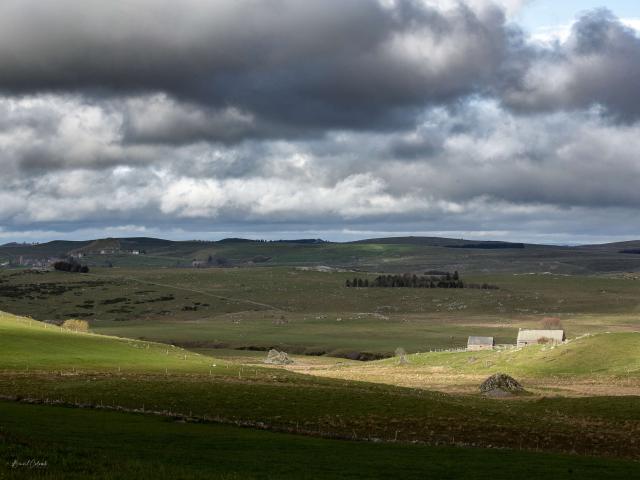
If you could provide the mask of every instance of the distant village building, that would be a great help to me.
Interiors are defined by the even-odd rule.
[[[49,263],[47,258],[37,257],[33,258],[20,255],[17,260],[11,260],[2,266],[17,266],[28,267],[34,269],[44,269],[48,267]]]
[[[473,351],[492,350],[494,347],[494,337],[474,336],[468,336],[467,351]]]
[[[517,342],[517,347],[522,347],[530,345],[545,344],[549,343],[553,344],[562,343],[565,339],[564,330],[538,330],[520,329],[518,333]]]

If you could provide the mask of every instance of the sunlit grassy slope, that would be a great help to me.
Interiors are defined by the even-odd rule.
[[[594,375],[640,375],[640,332],[629,333],[608,333],[584,336],[560,345],[529,346],[520,349],[474,352],[439,352],[414,354],[409,357],[411,364],[416,366],[435,367],[443,367],[452,373],[477,374],[497,371],[522,376],[542,376],[565,375],[575,376]],[[380,362],[384,364],[397,363],[397,359],[391,359]]]
[[[32,370],[51,371],[55,370],[102,371],[130,371],[150,373],[179,372],[205,373],[213,369],[220,369],[224,366],[219,361],[174,347],[160,344],[100,335],[74,332],[26,318],[0,312],[0,370]]]

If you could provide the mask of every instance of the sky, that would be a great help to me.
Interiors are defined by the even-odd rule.
[[[383,236],[420,235],[570,244],[640,239],[640,3],[635,1],[463,0],[188,0],[58,0],[2,0],[0,10],[0,242],[135,236],[213,240],[226,237],[354,239]]]
[[[554,27],[573,23],[579,15],[587,11],[602,8],[608,9],[619,18],[640,18],[640,7],[635,0],[611,0],[607,1],[599,0],[536,0],[528,2],[519,2],[525,6],[514,13],[515,20],[524,28],[532,32],[539,28]]]

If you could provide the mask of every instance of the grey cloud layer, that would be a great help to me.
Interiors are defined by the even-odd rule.
[[[468,95],[491,92],[510,106],[523,110],[582,108],[598,103],[622,117],[636,118],[640,112],[640,91],[635,80],[640,72],[640,39],[605,10],[582,16],[567,44],[541,50],[526,45],[518,29],[505,23],[504,13],[497,6],[437,8],[416,0],[398,0],[394,2],[323,0],[278,0],[273,2],[249,0],[191,1],[146,0],[105,2],[98,0],[43,2],[32,0],[7,0],[0,5],[0,88],[17,93],[49,91],[76,92],[80,90],[97,95],[120,95],[159,92],[200,105],[202,118],[188,117],[182,132],[174,135],[176,141],[188,141],[196,137],[224,140],[263,134],[285,134],[303,125],[322,129],[348,127],[368,128],[410,121],[411,115],[428,104],[453,102]],[[155,131],[132,129],[132,139],[171,138],[169,127],[181,124],[180,111]],[[232,108],[230,126],[215,126],[225,122]]]
[[[0,205],[0,238],[3,230],[80,229],[114,226],[245,229],[310,227],[338,229],[345,225],[420,231],[472,231],[587,232],[606,227],[628,232],[640,200],[640,91],[640,39],[606,11],[591,12],[578,20],[568,41],[545,47],[533,44],[496,6],[485,0],[460,2],[297,0],[82,1],[6,0],[0,4]]]
[[[484,208],[493,203],[518,209],[559,208],[634,207],[640,203],[640,163],[636,154],[640,149],[640,125],[613,125],[595,113],[523,117],[505,113],[496,102],[476,101],[454,111],[443,108],[429,109],[415,127],[391,133],[336,132],[315,140],[246,142],[235,146],[196,144],[170,148],[164,145],[148,145],[142,150],[117,144],[120,123],[96,107],[64,103],[71,110],[59,112],[62,118],[85,115],[82,130],[73,120],[40,141],[40,148],[58,152],[54,157],[41,157],[40,174],[32,163],[13,174],[14,181],[5,183],[2,189],[10,200],[0,212],[5,220],[27,223],[60,218],[79,219],[110,211],[136,213],[143,206],[153,216],[251,221],[292,221],[299,218],[354,220],[388,215],[398,219],[404,216],[456,215]],[[96,169],[80,162],[83,152],[101,159],[111,155],[114,148],[120,155],[120,165]],[[25,138],[34,137],[26,127],[16,126],[22,133],[6,151],[21,150]],[[70,162],[63,171],[46,163],[52,159]],[[82,139],[77,146],[72,140],[78,135]],[[26,116],[15,108],[16,117]]]
[[[106,95],[159,92],[215,109],[235,108],[240,115],[289,128],[302,124],[322,128],[369,126],[406,120],[402,110],[412,111],[430,102],[448,101],[483,89],[491,80],[501,62],[507,35],[502,12],[497,7],[475,10],[462,6],[443,11],[407,0],[385,7],[376,1],[308,0],[255,1],[251,0],[171,1],[102,2],[98,0],[46,2],[31,0],[9,0],[0,4],[0,88],[17,93],[48,91],[83,91]],[[237,127],[252,133],[251,121]],[[207,138],[209,129],[199,133]]]
[[[511,85],[505,84],[504,98],[507,105],[523,111],[551,111],[561,109],[581,109],[600,104],[610,115],[623,120],[637,120],[640,116],[640,40],[634,31],[624,25],[607,10],[600,10],[586,14],[577,21],[567,42],[550,50],[523,52],[522,58],[530,57]]]

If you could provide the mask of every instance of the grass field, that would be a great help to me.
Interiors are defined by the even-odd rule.
[[[619,376],[640,376],[640,332],[633,333],[606,333],[580,337],[567,343],[558,345],[540,345],[517,349],[476,352],[415,354],[409,357],[410,362],[423,367],[444,367],[458,373],[470,373],[503,372],[519,376],[569,376],[576,377],[600,375]],[[391,364],[391,360],[381,363]]]
[[[640,286],[636,274],[587,275],[594,271],[606,271],[622,259],[607,250],[556,251],[551,260],[544,247],[527,247],[527,253],[506,250],[472,252],[476,274],[462,274],[466,281],[498,285],[499,290],[344,288],[346,279],[377,274],[317,267],[319,258],[326,264],[390,272],[448,265],[472,254],[465,250],[409,243],[302,245],[186,242],[180,245],[145,239],[152,253],[140,260],[131,255],[114,257],[116,268],[93,268],[89,274],[0,270],[0,309],[34,318],[0,313],[0,478],[358,478],[543,478],[633,478],[640,456]],[[546,316],[560,320],[570,340],[567,344],[483,352],[450,351],[464,346],[469,335],[493,335],[499,344],[514,344],[518,328],[538,326]],[[510,373],[523,383],[529,394],[503,400],[480,396],[477,386],[494,372]],[[243,268],[159,268],[184,263],[187,255],[197,257],[223,254]],[[263,360],[270,346],[291,353],[295,363],[286,367],[265,366]],[[53,325],[68,319],[87,319],[91,333],[70,332]],[[410,352],[408,365],[399,365],[397,358],[360,362],[392,355],[398,346]],[[258,249],[268,265],[249,267],[247,258]],[[554,274],[528,274],[524,267],[539,271],[558,261],[560,252],[567,257],[553,267]],[[48,463],[45,470],[30,468],[29,459]],[[505,266],[492,275],[481,272],[495,263]],[[557,274],[581,271],[581,276]]]
[[[39,478],[60,479],[102,478],[173,479],[283,479],[328,478],[483,479],[497,480],[515,478],[548,479],[599,479],[632,478],[637,471],[638,463],[621,461],[522,452],[443,448],[398,444],[379,444],[318,439],[237,428],[222,425],[179,423],[165,419],[139,415],[0,402],[0,477],[7,479]],[[38,461],[43,466],[19,466],[30,459]]]
[[[88,319],[94,332],[177,344],[191,348],[255,348],[264,350],[274,346],[293,353],[324,354],[369,358],[392,354],[398,346],[413,352],[464,347],[469,335],[495,336],[497,343],[514,343],[518,328],[536,326],[543,317],[560,317],[569,337],[589,333],[638,330],[640,311],[640,283],[632,277],[604,277],[549,275],[501,275],[469,276],[470,281],[497,284],[501,290],[445,289],[345,289],[344,281],[354,276],[352,272],[320,271],[281,267],[202,269],[97,269],[91,274],[0,272],[0,308],[44,320],[61,321],[68,318]]]
[[[287,368],[292,371],[345,380],[363,381],[468,394],[475,394],[482,380],[495,373],[506,373],[520,380],[529,391],[537,395],[589,396],[625,395],[640,396],[640,333],[606,333],[581,337],[562,345],[532,346],[525,348],[475,352],[434,352],[408,355],[406,364],[400,364],[398,357],[375,362],[342,364],[312,364],[302,360]]]
[[[120,338],[74,332],[26,318],[11,316],[0,313],[0,345],[2,349],[2,368],[17,371],[48,372],[56,369],[62,371],[97,371],[155,373],[176,372],[205,373],[211,371],[226,371],[229,366],[220,361],[214,368],[211,358],[203,356],[171,346]]]
[[[149,413],[164,418],[182,418],[324,437],[426,443],[433,446],[493,447],[633,458],[640,458],[640,411],[637,397],[547,398],[537,396],[509,401],[490,400],[478,395],[448,395],[427,390],[304,375],[286,370],[233,364],[189,353],[163,354],[161,346],[135,342],[137,348],[120,339],[86,334],[67,333],[10,315],[0,317],[3,330],[0,339],[0,349],[11,354],[0,357],[0,392],[6,398],[48,403]],[[124,354],[130,368],[118,369]],[[28,361],[40,368],[29,368],[16,358]],[[75,365],[69,365],[69,358],[75,359]]]

